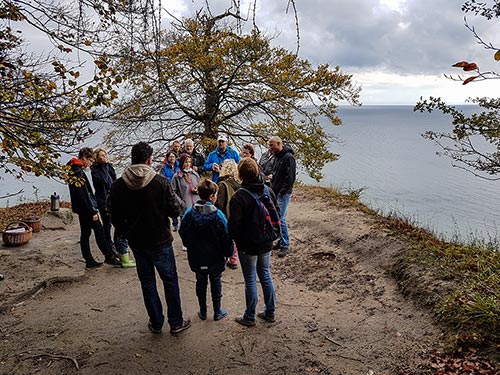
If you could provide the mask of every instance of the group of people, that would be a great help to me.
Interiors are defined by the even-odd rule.
[[[227,137],[223,134],[218,137],[216,149],[205,158],[195,150],[193,140],[186,139],[182,150],[180,142],[174,142],[167,154],[159,174],[152,167],[153,147],[142,141],[132,147],[131,164],[118,179],[105,155],[98,156],[102,150],[81,149],[78,159],[70,160],[73,177],[70,188],[73,210],[79,215],[81,231],[81,250],[88,269],[102,265],[93,258],[88,244],[91,230],[94,230],[98,246],[105,257],[105,263],[127,267],[136,265],[145,304],[149,317],[148,327],[155,334],[161,333],[165,318],[162,305],[156,285],[156,271],[163,281],[167,307],[167,319],[171,334],[178,334],[191,326],[191,320],[183,317],[174,252],[172,231],[178,230],[187,254],[190,267],[196,274],[196,294],[199,304],[198,316],[202,320],[207,319],[207,289],[210,282],[214,321],[226,317],[227,312],[222,306],[222,274],[226,267],[237,268],[238,256],[245,282],[246,309],[243,315],[236,318],[237,323],[252,327],[258,317],[268,322],[275,322],[276,297],[270,270],[271,249],[277,249],[280,257],[286,256],[289,249],[289,241],[286,214],[295,179],[295,161],[292,149],[284,144],[279,137],[272,137],[268,143],[268,150],[258,164],[251,144],[244,145],[240,153],[229,147]],[[271,238],[264,241],[249,234],[262,215],[262,204],[258,199],[264,195],[268,197],[267,203],[279,212],[280,237],[275,245]],[[263,290],[265,309],[256,315],[257,297],[257,275]],[[95,158],[96,162],[92,169],[92,178],[95,190],[95,196],[84,170],[92,165]],[[134,252],[135,265],[128,256],[128,246]],[[104,202],[99,202],[98,191],[106,192]],[[107,236],[112,223],[115,229],[114,237]]]

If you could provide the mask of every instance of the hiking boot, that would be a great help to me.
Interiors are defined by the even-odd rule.
[[[227,267],[231,269],[237,269],[238,266],[236,265],[238,264],[226,263]]]
[[[173,226],[172,230],[174,231],[172,232],[176,232],[178,229],[178,227],[177,226]]]
[[[162,333],[162,329],[160,328],[158,329],[154,328],[150,320],[148,323],[148,327],[151,332],[155,334],[160,334]]]
[[[102,266],[102,262],[98,262],[94,260],[87,262],[86,263],[86,269],[94,269]]]
[[[283,248],[280,249],[278,253],[278,257],[285,257],[288,253],[288,248],[283,247]]]
[[[187,320],[183,320],[182,324],[177,326],[172,326],[170,330],[170,333],[174,335],[177,334],[178,334],[187,329],[191,326],[191,322],[190,319],[185,319]]]
[[[207,319],[207,314],[206,310],[205,312],[200,311],[198,312],[198,316],[202,321],[203,319],[203,321]]]
[[[121,261],[114,257],[106,257],[104,263],[114,266],[119,266],[121,267],[122,263],[121,265]]]
[[[257,314],[257,317],[266,321],[270,323],[274,323],[275,321],[275,316],[271,316],[267,315],[263,312],[261,312]]]
[[[235,320],[238,323],[245,326],[250,327],[255,326],[255,320],[248,320],[242,316],[240,317],[236,317]]]
[[[275,250],[280,250],[282,246],[281,245],[279,242],[275,244],[274,244],[272,249]]]

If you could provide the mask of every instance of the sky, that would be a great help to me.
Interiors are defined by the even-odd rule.
[[[344,73],[352,74],[355,82],[362,87],[361,100],[363,104],[415,104],[420,98],[439,97],[452,104],[463,103],[469,97],[496,96],[496,81],[492,80],[473,83],[466,85],[445,78],[444,74],[461,74],[466,77],[473,75],[451,67],[454,63],[464,60],[477,63],[483,71],[499,69],[493,59],[494,51],[484,49],[464,25],[464,14],[460,8],[466,0],[296,0],[300,32],[300,42],[299,57],[310,60],[313,64],[325,63],[341,67]],[[257,0],[257,22],[261,30],[279,34],[275,43],[296,51],[296,33],[295,18],[292,10],[286,12],[288,0],[275,0],[271,1]],[[497,23],[468,14],[466,19],[487,42],[500,43],[495,37],[499,35]],[[169,0],[164,6],[177,17],[190,15],[196,9],[203,5],[206,1],[192,0]],[[228,8],[229,0],[211,0],[210,5],[213,15]],[[248,1],[241,0],[241,9],[248,9]]]

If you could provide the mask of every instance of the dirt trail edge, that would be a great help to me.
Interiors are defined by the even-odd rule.
[[[374,218],[352,208],[340,208],[325,204],[321,197],[308,196],[299,188],[295,193],[288,213],[291,241],[290,255],[283,259],[273,256],[272,268],[278,299],[276,323],[259,322],[254,328],[239,326],[233,319],[244,310],[244,288],[241,270],[226,270],[223,277],[223,304],[229,311],[228,318],[214,322],[210,313],[207,321],[198,320],[193,274],[190,270],[177,233],[174,241],[184,314],[192,319],[192,328],[177,337],[171,336],[167,328],[162,335],[152,335],[147,328],[147,318],[135,269],[123,269],[106,266],[85,272],[78,245],[79,231],[77,222],[52,215],[42,217],[44,227],[26,246],[19,248],[0,247],[0,272],[7,276],[0,284],[0,374],[321,374],[388,374],[409,373],[423,363],[431,349],[439,347],[440,329],[434,325],[430,314],[402,297],[388,271],[396,255],[406,244],[377,228]],[[262,298],[257,308],[262,309]]]

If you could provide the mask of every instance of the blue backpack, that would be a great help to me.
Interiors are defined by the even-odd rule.
[[[248,228],[249,233],[248,238],[257,245],[260,245],[271,242],[279,238],[281,234],[281,225],[279,216],[276,207],[271,199],[268,186],[264,186],[264,191],[260,196],[257,194],[245,188],[241,187],[239,189],[251,195],[255,199],[258,209],[259,214],[258,217],[257,222],[251,224],[251,228]]]

